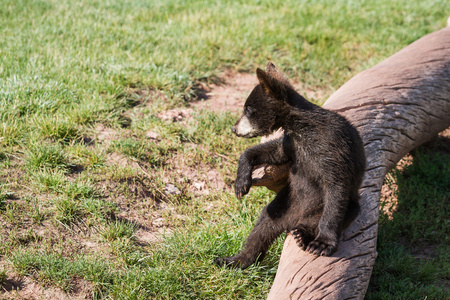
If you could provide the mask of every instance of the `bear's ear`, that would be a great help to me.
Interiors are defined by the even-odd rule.
[[[286,85],[287,86],[292,87],[286,75],[280,70],[271,62],[268,62],[267,66],[266,67],[266,71],[271,77],[275,78]]]
[[[287,88],[286,84],[282,82],[275,77],[259,68],[256,70],[257,76],[263,91],[265,93],[269,96],[278,100],[284,100],[286,95],[286,88]]]
[[[263,91],[267,93],[271,93],[271,84],[269,76],[266,72],[259,68],[257,68],[256,72],[258,80],[259,80],[260,84],[263,89]]]

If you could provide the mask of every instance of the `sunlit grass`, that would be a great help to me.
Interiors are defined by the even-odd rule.
[[[77,279],[82,279],[93,285],[90,292],[94,298],[145,299],[265,299],[276,271],[283,238],[274,244],[263,262],[244,271],[226,270],[212,265],[215,257],[237,253],[256,220],[261,209],[274,196],[263,188],[254,188],[244,200],[236,200],[231,191],[240,152],[259,141],[238,139],[229,131],[237,115],[195,111],[181,122],[163,121],[156,116],[168,108],[189,106],[198,95],[199,83],[219,82],[221,73],[227,69],[251,73],[271,60],[306,89],[320,92],[319,104],[352,76],[384,59],[420,37],[444,26],[450,7],[449,1],[292,1],[251,0],[247,1],[178,1],[110,0],[54,1],[7,0],[0,3],[0,266],[7,262],[17,274],[29,277],[47,288],[58,287],[70,294]],[[448,293],[437,289],[435,283],[448,279],[448,243],[446,198],[448,177],[444,158],[433,158],[424,154],[403,174],[395,175],[402,192],[398,196],[405,204],[391,223],[381,217],[379,254],[368,299],[446,298]],[[198,175],[214,169],[221,177],[227,190],[209,188],[209,193],[197,194],[191,188],[198,181],[206,181]],[[437,253],[428,262],[419,261],[412,256],[411,247],[426,242],[437,246]],[[0,282],[10,277],[9,270],[0,270]],[[179,193],[168,193],[166,183],[175,186]],[[399,236],[408,239],[409,243],[398,243]]]

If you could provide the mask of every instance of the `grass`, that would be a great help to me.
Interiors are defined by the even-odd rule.
[[[27,276],[49,289],[59,288],[69,296],[128,299],[265,299],[275,275],[283,238],[276,242],[263,262],[244,271],[219,269],[211,263],[217,256],[230,255],[238,251],[263,206],[274,195],[257,187],[244,199],[239,201],[231,194],[238,156],[244,149],[259,141],[238,139],[229,130],[238,115],[193,110],[180,123],[158,118],[159,114],[173,108],[188,109],[202,92],[202,86],[220,82],[222,71],[252,72],[272,60],[307,90],[320,91],[314,102],[321,104],[331,93],[355,74],[375,64],[422,36],[444,26],[450,6],[446,1],[260,1],[122,1],[53,1],[5,0],[0,5],[0,282],[15,276]],[[398,208],[391,219],[381,215],[378,257],[367,299],[448,299],[448,186],[448,156],[424,152],[417,154],[412,165],[401,172],[391,173],[398,186]],[[76,289],[80,284],[87,287],[86,295]],[[174,185],[178,192],[171,194],[166,187]]]
[[[100,231],[101,236],[105,239],[109,241],[115,241],[115,240],[123,238],[130,239],[134,236],[134,232],[136,231],[136,227],[134,224],[121,221],[115,221],[115,222],[107,224],[104,229]]]
[[[381,214],[380,221],[378,244],[378,256],[368,294],[368,299],[445,299],[449,297],[449,289],[450,261],[448,255],[448,251],[450,247],[449,230],[449,213],[448,202],[450,198],[450,189],[448,185],[450,181],[450,172],[449,153],[443,154],[438,152],[419,150],[414,157],[413,163],[401,171],[392,171],[391,174],[399,188],[394,189],[398,202],[391,218],[386,214]]]
[[[63,148],[58,144],[39,143],[39,144],[30,145],[26,150],[26,155],[25,160],[30,169],[35,169],[37,170],[47,168],[57,170],[68,171],[69,165],[67,154],[65,153]]]

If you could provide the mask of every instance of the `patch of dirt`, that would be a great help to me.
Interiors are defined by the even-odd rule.
[[[86,280],[77,277],[72,280],[71,285],[72,288],[71,295],[75,295],[75,299],[93,299],[92,296],[92,291],[93,291],[95,287],[92,283]]]
[[[151,131],[146,131],[145,134],[146,137],[153,141],[159,142],[160,140],[160,135],[158,133]]]
[[[68,294],[61,290],[57,288],[53,287],[44,287],[26,277],[25,277],[23,281],[16,281],[16,279],[7,279],[5,285],[1,285],[5,292],[0,292],[2,299],[22,299],[37,300],[46,299],[63,300],[92,299],[91,292],[84,287],[80,287],[72,294]]]
[[[241,73],[237,73],[229,70],[224,72],[220,77],[223,81],[223,84],[212,84],[208,86],[204,85],[200,86],[203,93],[199,98],[200,100],[193,102],[192,105],[195,109],[205,109],[217,112],[222,112],[229,111],[233,113],[241,112],[246,99],[255,86],[259,83],[256,74]],[[296,91],[309,100],[321,100],[325,97],[325,92],[321,90],[316,90],[306,89],[302,83],[291,81]]]
[[[220,112],[229,111],[234,113],[241,111],[246,98],[252,90],[258,83],[256,75],[243,73],[237,73],[229,71],[226,71],[221,77],[224,83],[220,85],[214,84],[207,86],[203,86],[204,94],[203,99],[192,103],[192,106],[196,109],[207,109],[216,112]]]
[[[173,165],[173,169],[166,175],[165,181],[170,184],[174,182],[186,187],[187,191],[196,195],[207,195],[214,191],[228,191],[232,188],[226,184],[221,173],[216,169],[206,165],[199,165],[186,162],[183,155],[177,155],[172,159]],[[196,147],[195,145],[191,145],[192,147]]]
[[[104,244],[103,246],[100,242],[91,240],[82,240],[80,243],[82,244],[84,248],[89,250],[94,253],[101,253],[103,250],[104,252]]]
[[[161,242],[164,236],[169,236],[172,232],[172,230],[167,222],[165,217],[169,214],[174,217],[180,219],[184,219],[184,216],[177,214],[175,210],[172,206],[165,202],[161,202],[156,208],[148,212],[150,216],[151,221],[149,227],[140,226],[135,233],[135,237],[138,243],[142,245],[147,245],[158,242]]]
[[[193,119],[192,118],[192,116],[193,110],[189,108],[184,108],[186,109],[173,109],[165,111],[162,112],[156,115],[156,117],[164,121],[170,120],[173,122],[181,122],[189,120]]]
[[[170,203],[165,201],[164,191],[159,191],[152,181],[152,177],[143,169],[137,166],[138,169],[143,172],[136,176],[117,181],[113,180],[107,180],[99,183],[99,188],[103,191],[103,195],[110,201],[118,205],[119,209],[117,213],[111,213],[110,220],[119,220],[132,223],[138,228],[135,234],[138,244],[145,245],[159,241],[163,235],[169,234],[172,232],[170,228],[170,219],[182,219],[185,217],[178,214]],[[85,245],[90,248],[95,248],[99,246],[94,242],[86,242]]]
[[[391,174],[386,174],[385,182],[382,187],[381,192],[380,203],[383,204],[382,208],[383,212],[387,215],[389,220],[392,220],[394,214],[397,209],[398,205],[398,200],[396,195],[398,190],[398,186]],[[413,156],[410,154],[408,154],[400,160],[395,168],[400,171],[405,170],[403,169],[413,163]]]
[[[154,205],[148,209],[143,209],[139,207],[139,205],[128,207],[120,205],[121,209],[116,218],[120,220],[126,220],[127,222],[131,222],[136,225],[137,229],[135,233],[135,237],[137,240],[138,244],[146,245],[160,241],[163,236],[171,233],[172,231],[166,220],[169,215],[172,218],[183,219],[184,217],[176,213],[175,209],[170,204],[163,202]]]
[[[106,156],[106,164],[108,165],[115,166],[119,166],[123,168],[128,167],[139,169],[139,165],[137,162],[127,158],[126,156],[122,154],[117,152],[112,152],[114,153],[108,153]]]
[[[132,89],[130,92],[131,95],[137,95],[140,100],[139,99],[139,104],[142,104],[148,101],[153,101],[156,99],[166,101],[167,99],[166,95],[161,91],[159,90],[138,89],[137,89]]]
[[[65,293],[60,290],[53,288],[44,288],[35,282],[25,276],[24,278],[8,278],[5,283],[2,287],[4,291],[1,295],[3,299],[28,299],[32,300],[49,299],[61,300],[72,299]]]
[[[170,228],[161,226],[157,228],[155,228],[151,231],[140,229],[135,233],[135,236],[138,241],[138,243],[142,244],[147,245],[154,243],[161,242],[163,236],[170,234],[172,231]]]
[[[96,140],[101,144],[108,145],[112,142],[110,141],[116,140],[119,135],[118,131],[114,129],[107,127],[103,124],[99,123],[101,124],[98,124],[94,130],[95,130],[96,134]]]
[[[185,183],[188,183],[188,190],[193,193],[199,195],[208,195],[212,191],[223,191],[227,190],[227,186],[223,180],[222,176],[217,170],[212,168],[208,170],[203,170],[203,172],[199,172],[199,170],[194,168],[185,168],[179,171],[179,182],[183,181]],[[183,175],[185,179],[186,177],[188,182],[184,179],[182,179]]]
[[[39,300],[44,299],[67,300],[71,300],[92,299],[92,293],[94,286],[89,282],[80,278],[74,278],[71,283],[71,292],[67,293],[56,287],[45,287],[38,283],[28,276],[20,276],[9,267],[4,261],[0,261],[0,265],[7,273],[7,279],[0,283],[0,298],[7,300],[20,299]]]

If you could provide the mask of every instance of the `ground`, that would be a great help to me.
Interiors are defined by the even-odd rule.
[[[103,168],[120,169],[132,174],[115,180],[113,173],[97,181],[94,186],[106,200],[114,203],[117,207],[106,213],[111,220],[122,220],[136,227],[133,236],[137,245],[148,245],[160,241],[162,236],[171,234],[171,226],[167,222],[167,214],[181,222],[185,216],[176,212],[173,205],[166,199],[183,193],[176,186],[184,186],[190,194],[200,196],[221,191],[232,193],[231,178],[225,183],[223,174],[214,167],[188,162],[191,158],[181,153],[170,158],[171,167],[159,178],[163,184],[162,190],[150,191],[154,186],[151,182],[154,176],[149,174],[148,166],[121,151],[109,151],[116,140],[127,138],[136,138],[131,130],[110,127],[100,122],[89,131],[89,135],[83,137],[89,147],[95,148],[97,152],[104,154]],[[92,236],[92,228],[85,224],[71,224],[64,229],[44,216],[42,221],[33,222],[32,218],[21,221],[17,227],[13,210],[10,221],[0,218],[2,236],[9,236],[6,241],[11,243],[13,230],[19,242],[27,245],[30,240],[53,244],[52,240],[65,239],[68,235],[68,243],[58,251],[69,251],[75,254],[90,252],[105,255],[109,260],[111,256],[102,241]],[[193,119],[193,114],[202,110],[237,113],[242,107],[246,97],[256,83],[255,76],[228,71],[221,78],[221,84],[204,85],[201,95],[191,106],[162,111],[155,116],[164,122],[185,126]],[[0,269],[6,274],[2,280],[0,295],[7,299],[90,299],[94,290],[93,285],[82,278],[73,278],[66,289],[50,286],[25,273],[20,274],[11,267],[3,255],[0,259]],[[21,170],[22,161],[12,158],[8,161],[10,167],[3,175],[11,185],[16,187],[5,204],[12,203],[18,207],[29,204],[21,200],[30,191],[19,189],[24,185],[21,178],[27,175]],[[140,99],[128,110],[123,113],[124,117],[130,119],[137,115],[141,117],[147,109],[146,103],[152,104],[155,98],[164,98],[163,94],[151,91],[132,91]],[[144,138],[146,143],[164,144],[164,138],[157,132],[146,130]],[[192,143],[185,143],[185,147],[195,151],[202,146]],[[75,180],[83,170],[79,170],[69,175],[69,180]],[[52,199],[52,195],[37,195],[33,192],[32,196]],[[212,203],[204,205],[204,211],[212,210]],[[52,202],[40,198],[40,203]],[[227,165],[227,156],[222,155]],[[46,212],[37,212],[44,215]]]
[[[208,154],[220,162],[207,163],[195,161],[190,154],[203,151],[202,144],[187,141],[183,142],[183,151],[162,153],[169,162],[157,156],[149,159],[146,145],[160,146],[165,151],[165,133],[142,129],[143,136],[138,137],[133,129],[112,127],[99,122],[83,138],[87,146],[103,155],[102,170],[107,173],[102,175],[94,173],[93,180],[83,178],[84,166],[75,164],[67,175],[65,185],[75,185],[73,193],[80,193],[67,199],[92,199],[102,199],[105,203],[93,210],[90,214],[101,214],[106,221],[98,223],[85,215],[89,213],[89,208],[72,207],[60,198],[59,194],[70,195],[70,189],[60,192],[58,184],[48,180],[58,180],[59,171],[44,171],[31,177],[33,184],[29,186],[25,181],[30,179],[25,168],[23,159],[9,158],[7,167],[1,175],[10,184],[11,192],[3,204],[6,211],[0,219],[3,242],[15,251],[29,247],[38,251],[44,250],[57,253],[66,258],[93,253],[111,261],[122,255],[120,251],[134,252],[137,246],[145,249],[161,242],[187,220],[187,212],[176,205],[186,195],[193,197],[207,197],[222,192],[232,195],[233,174],[223,171],[223,165],[232,164],[230,155],[218,153]],[[3,255],[0,259],[0,269],[3,273],[1,297],[7,299],[90,299],[98,288],[91,282],[80,276],[73,276],[60,284],[49,284],[54,279],[46,278],[45,272],[35,272],[33,268],[20,269],[20,262]],[[246,97],[257,82],[254,75],[226,71],[220,78],[220,83],[200,86],[198,98],[188,106],[166,110],[156,114],[157,122],[184,127],[191,126],[195,115],[204,110],[220,113],[229,111],[237,115],[242,107]],[[143,117],[154,97],[164,101],[164,95],[151,91],[133,91],[138,100],[122,115],[129,120],[134,120],[136,116]],[[382,209],[391,221],[397,209],[398,186],[391,172],[382,190]],[[436,254],[437,245],[428,245],[421,246],[415,245],[410,252],[419,259],[428,259]],[[224,204],[211,201],[200,201],[195,205],[201,205],[204,212],[212,213]],[[133,244],[124,246],[125,250],[114,244],[120,235],[133,237]],[[398,165],[397,170],[401,171],[413,163],[413,157],[409,153]],[[144,161],[151,159],[157,165],[163,163],[169,166],[159,173]],[[315,99],[325,96],[319,92],[306,91],[305,96]],[[448,145],[444,143],[438,150],[448,156]],[[450,135],[448,130],[441,134],[441,139],[448,139]],[[19,214],[21,209],[29,211],[26,215]],[[26,209],[30,204],[34,204],[34,210]],[[124,140],[132,144],[116,144]],[[295,83],[296,88],[301,90],[301,84]],[[441,282],[445,287],[449,283]]]

